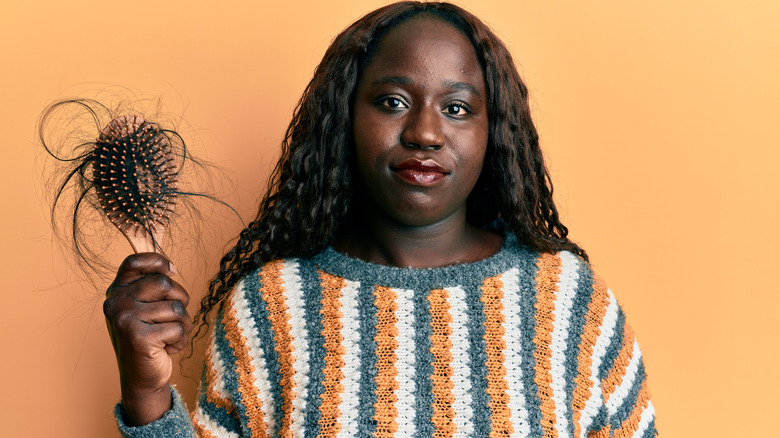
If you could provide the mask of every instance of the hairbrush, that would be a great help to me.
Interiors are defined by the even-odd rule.
[[[112,245],[116,240],[112,228],[118,229],[130,243],[135,252],[163,252],[161,242],[165,236],[166,245],[181,248],[200,243],[204,237],[202,200],[226,207],[240,219],[239,215],[231,206],[199,188],[213,189],[225,182],[218,167],[193,157],[179,133],[167,126],[171,117],[161,117],[159,110],[143,111],[144,102],[136,98],[126,99],[111,96],[106,100],[118,103],[112,108],[95,99],[69,99],[55,102],[44,110],[38,125],[40,144],[55,161],[48,161],[43,170],[49,187],[54,188],[51,210],[52,227],[63,245],[72,250],[78,267],[89,277],[111,273]],[[186,237],[185,241],[177,241],[176,236]],[[151,120],[165,120],[165,125]],[[184,122],[177,116],[176,124]]]
[[[124,115],[113,119],[102,129],[96,142],[91,162],[93,182],[100,205],[110,221],[121,231],[136,252],[152,252],[158,249],[160,238],[169,222],[176,203],[178,170],[169,140],[157,126],[136,115]]]

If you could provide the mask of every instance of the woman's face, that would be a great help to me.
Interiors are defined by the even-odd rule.
[[[418,16],[398,25],[387,33],[358,80],[353,103],[353,131],[357,171],[371,207],[403,225],[416,226],[432,225],[457,215],[465,217],[466,199],[479,178],[487,146],[489,126],[484,75],[472,44],[460,31],[440,19]]]

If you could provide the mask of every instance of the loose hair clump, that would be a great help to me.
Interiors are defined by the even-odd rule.
[[[65,99],[54,102],[43,111],[38,124],[38,141],[50,157],[44,169],[47,186],[51,188],[51,219],[53,228],[63,247],[71,250],[76,264],[87,279],[106,278],[111,274],[112,247],[119,234],[118,229],[136,228],[150,236],[155,250],[164,253],[157,236],[165,236],[167,242],[173,241],[191,244],[192,236],[202,236],[200,229],[203,207],[198,200],[205,200],[215,205],[224,206],[238,217],[238,212],[210,192],[217,183],[213,176],[219,169],[194,157],[187,147],[183,138],[173,127],[175,123],[157,109],[148,109],[148,102],[135,96],[128,97],[105,90],[98,99],[80,98]],[[129,202],[135,206],[118,207]],[[179,234],[185,235],[186,239],[175,238]],[[128,130],[128,125],[139,128]],[[146,160],[140,164],[134,161]]]

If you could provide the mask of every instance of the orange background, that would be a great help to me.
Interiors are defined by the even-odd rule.
[[[775,0],[733,0],[553,2],[473,0],[458,2],[490,24],[510,47],[532,92],[533,105],[556,188],[556,198],[573,238],[588,250],[598,270],[620,299],[643,347],[660,428],[664,437],[774,436],[780,405],[778,369],[780,302],[777,276],[780,214],[780,3]],[[0,205],[3,248],[0,296],[1,375],[0,418],[2,436],[115,437],[111,411],[119,396],[117,372],[100,307],[105,282],[96,289],[73,274],[52,237],[40,171],[43,156],[35,141],[36,119],[44,107],[55,99],[119,85],[151,98],[161,96],[167,112],[183,115],[192,128],[184,133],[194,149],[229,171],[237,185],[231,200],[246,219],[252,215],[293,107],[330,40],[356,17],[386,2],[358,0],[259,2],[119,2],[91,1],[5,2],[0,8]],[[226,241],[241,229],[235,220],[213,221],[217,242],[203,252],[178,256],[182,282],[199,298]],[[198,365],[189,377],[175,377],[188,399],[193,398]]]

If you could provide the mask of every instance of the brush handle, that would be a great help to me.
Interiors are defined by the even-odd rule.
[[[147,231],[142,228],[133,228],[129,229],[120,229],[121,233],[126,237],[136,254],[141,253],[158,252],[154,242],[160,242],[159,236],[155,235],[153,239]]]

